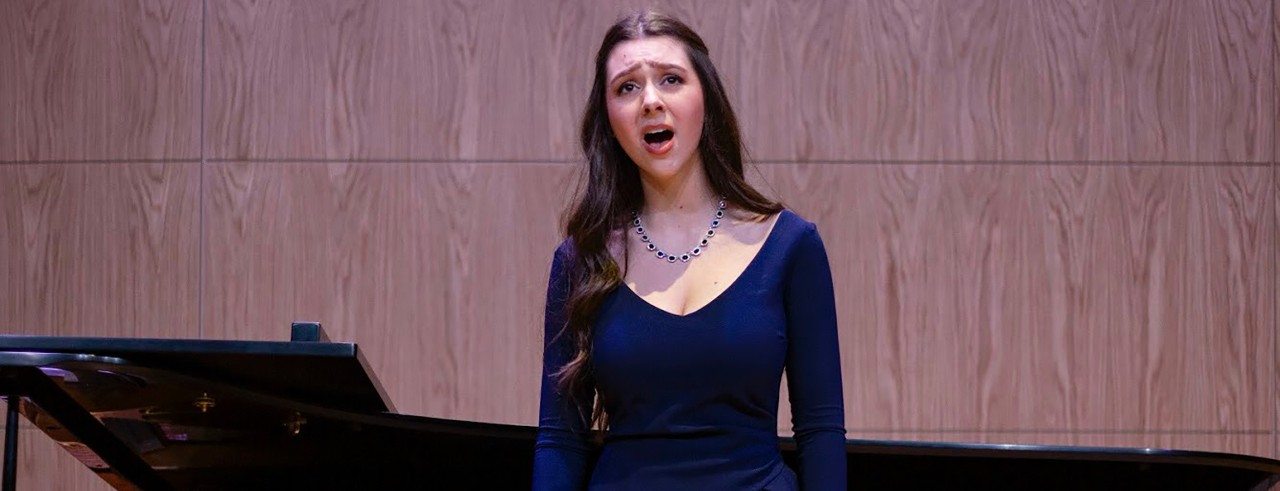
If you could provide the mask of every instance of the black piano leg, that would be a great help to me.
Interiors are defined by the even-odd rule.
[[[16,491],[17,441],[18,433],[18,396],[9,395],[5,398],[7,406],[7,413],[4,442],[3,472],[2,483],[0,483],[0,490],[7,491]]]

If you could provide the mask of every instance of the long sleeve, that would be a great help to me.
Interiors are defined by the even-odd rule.
[[[803,490],[845,490],[847,479],[842,381],[833,286],[827,254],[815,227],[809,223],[792,252],[785,284],[785,297],[788,332],[786,371],[792,412],[792,421],[799,454],[798,476]]]
[[[575,352],[570,336],[561,332],[567,317],[567,301],[570,291],[570,247],[567,241],[557,249],[553,260],[547,292],[544,326],[544,349],[540,404],[539,424],[534,457],[533,490],[540,491],[585,489],[592,451],[589,441],[589,431],[580,415],[589,416],[592,390],[588,389],[579,394],[578,401],[587,401],[588,407],[582,410],[572,404],[570,399],[560,394],[553,374],[572,358]]]

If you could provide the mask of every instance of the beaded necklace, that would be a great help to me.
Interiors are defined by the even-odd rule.
[[[638,212],[633,213],[633,223],[634,229],[640,240],[645,246],[648,251],[654,252],[657,258],[672,264],[678,260],[682,262],[687,262],[700,255],[709,244],[709,239],[715,235],[715,229],[719,226],[726,207],[726,200],[722,197],[719,201],[709,228],[697,245],[687,252],[677,255],[668,253],[654,243],[646,233]]]

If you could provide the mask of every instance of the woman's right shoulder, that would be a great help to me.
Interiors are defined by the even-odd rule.
[[[626,231],[622,230],[616,230],[611,233],[606,246],[611,256],[619,257],[624,253],[623,248],[625,247]],[[572,237],[567,237],[560,242],[554,252],[554,257],[558,260],[563,261],[567,261],[575,256],[577,252],[576,246]]]
[[[573,257],[575,253],[575,247],[572,238],[564,238],[557,246],[553,254],[551,265],[553,271],[563,270],[569,265],[573,263]]]
[[[574,251],[574,244],[572,238],[568,237],[563,239],[556,248],[554,254],[558,258],[563,258],[570,257]]]
[[[566,270],[574,265],[578,250],[574,240],[570,237],[562,240],[558,245],[553,256],[552,269],[556,271]],[[626,241],[626,231],[620,230],[613,232],[607,242],[607,250],[610,256],[620,265],[624,264]]]

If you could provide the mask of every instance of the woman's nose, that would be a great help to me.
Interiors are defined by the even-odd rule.
[[[643,106],[644,113],[648,114],[652,112],[661,111],[665,111],[665,106],[657,89],[652,84],[644,89]]]

